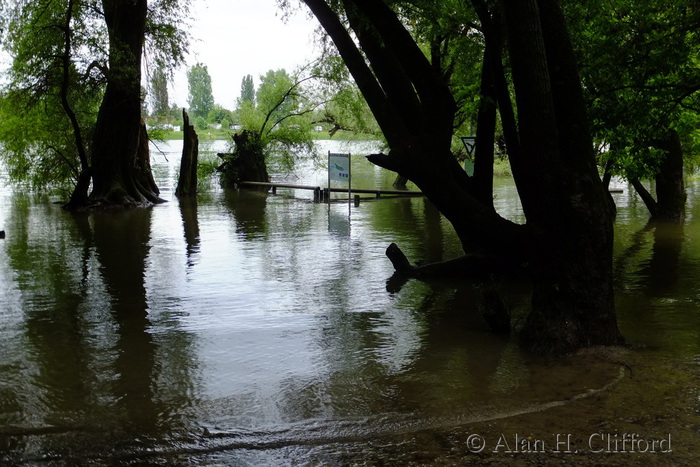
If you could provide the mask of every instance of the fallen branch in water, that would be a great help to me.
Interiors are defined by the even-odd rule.
[[[511,276],[517,273],[521,267],[496,256],[475,252],[454,259],[423,265],[412,265],[404,253],[395,243],[391,243],[385,252],[394,267],[397,273],[405,277],[420,279],[442,278],[449,277],[464,277],[478,279],[485,279],[496,275]]]

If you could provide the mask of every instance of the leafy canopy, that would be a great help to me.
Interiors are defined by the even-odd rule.
[[[676,130],[684,139],[686,155],[693,155],[696,140],[700,138],[696,124],[700,110],[700,61],[698,55],[700,48],[700,10],[685,0],[595,0],[582,4],[567,2],[566,8],[573,35],[579,54],[581,73],[589,103],[589,114],[594,135],[602,152],[603,161],[608,163],[613,173],[630,178],[649,178],[655,175],[664,152],[654,148],[669,130]]]
[[[318,76],[309,73],[309,67],[304,67],[291,76],[285,69],[270,70],[260,78],[260,84],[255,93],[255,100],[239,99],[239,108],[235,110],[242,129],[254,132],[258,135],[267,160],[273,170],[289,171],[293,168],[297,159],[309,156],[314,154],[311,133],[313,126],[312,116],[315,110],[325,102],[324,98],[315,92],[311,84]]]
[[[67,186],[74,182],[78,173],[89,161],[81,160],[80,154],[89,154],[88,140],[94,125],[106,82],[105,77],[108,72],[109,47],[101,0],[46,0],[32,1],[18,0],[2,3],[0,15],[4,20],[2,38],[4,48],[11,58],[11,64],[0,92],[0,139],[3,157],[15,182],[26,182],[37,188],[50,185]],[[154,0],[149,2],[146,33],[147,49],[146,59],[169,74],[170,70],[182,63],[188,47],[189,36],[184,32],[187,26],[190,0]]]

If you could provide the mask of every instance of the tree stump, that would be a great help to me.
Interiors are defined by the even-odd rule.
[[[222,187],[235,187],[240,181],[263,182],[269,182],[270,180],[265,161],[263,148],[260,140],[260,136],[255,132],[248,130],[244,130],[233,135],[233,140],[235,144],[235,148],[233,153],[221,153],[217,155],[224,161],[218,169],[222,173],[221,180]]]
[[[198,153],[198,136],[194,128],[190,123],[188,113],[183,109],[183,128],[184,134],[183,149],[180,167],[180,174],[177,187],[175,193],[177,197],[191,197],[196,195],[197,189],[197,175]]]

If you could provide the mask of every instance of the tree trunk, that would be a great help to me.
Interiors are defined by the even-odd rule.
[[[327,3],[321,0],[305,0],[336,44],[385,133],[392,134],[398,142],[388,154],[373,154],[367,159],[414,182],[453,226],[466,252],[505,258],[509,264],[528,264],[533,283],[532,310],[521,332],[522,343],[528,348],[544,353],[565,353],[589,345],[622,343],[615,318],[612,282],[612,215],[606,200],[607,193],[598,177],[574,52],[568,38],[563,17],[555,0],[503,0],[517,102],[518,126],[515,120],[500,59],[491,48],[483,79],[493,79],[493,88],[484,82],[484,89],[490,96],[497,95],[513,172],[527,220],[527,225],[518,225],[498,215],[486,195],[461,168],[450,150],[454,112],[454,101],[446,84],[417,49],[416,45],[384,2],[364,0],[347,0],[343,3],[364,14],[364,24],[373,24],[374,40],[382,42],[402,66],[421,105],[420,115],[402,114],[394,102],[402,93],[383,93],[383,88],[392,86],[392,82],[370,74],[365,62],[360,60],[349,35],[332,15]],[[425,272],[409,266],[397,255],[394,259],[397,268],[414,275]],[[416,132],[408,131],[407,121],[425,122]],[[502,313],[498,313],[498,327],[506,328]]]
[[[504,5],[508,26],[510,51],[518,108],[521,150],[531,172],[528,176],[515,178],[520,192],[525,194],[523,202],[529,224],[538,231],[532,254],[533,280],[532,309],[521,332],[521,339],[525,347],[544,353],[565,353],[584,346],[621,344],[622,340],[615,318],[612,266],[613,218],[607,202],[606,192],[597,172],[575,57],[566,29],[563,16],[555,0],[505,0]]]
[[[481,76],[480,102],[477,120],[477,129],[475,147],[475,154],[474,177],[476,197],[484,204],[493,208],[493,185],[495,148],[494,147],[499,101],[505,106],[510,107],[510,99],[500,99],[499,92],[505,93],[504,98],[509,92],[503,75],[502,52],[505,40],[503,36],[505,31],[501,11],[490,12],[488,6],[484,0],[472,0],[472,4],[480,20],[485,40]],[[510,125],[508,111],[502,111],[502,118],[504,130]],[[503,88],[501,92],[499,86]]]
[[[683,154],[679,133],[674,130],[669,130],[665,139],[657,143],[657,147],[665,151],[666,155],[659,168],[656,178],[656,188],[657,200],[656,211],[653,216],[656,219],[670,220],[676,222],[683,222],[685,218],[685,212],[686,194],[684,185],[683,168]]]
[[[679,223],[685,221],[685,212],[686,194],[684,185],[683,168],[683,153],[679,134],[674,130],[669,130],[664,139],[654,141],[654,147],[663,150],[665,154],[655,178],[656,186],[656,199],[644,186],[639,179],[631,179],[630,181],[649,211],[653,220],[665,220]]]
[[[105,94],[99,110],[92,144],[93,188],[90,198],[90,202],[104,206],[145,206],[162,201],[159,197],[150,173],[150,164],[146,159],[143,151],[138,148],[145,143],[141,120],[141,59],[144,44],[147,0],[122,1],[116,0],[103,0],[102,5],[109,35],[109,68]]]
[[[234,134],[233,138],[235,145],[235,149],[233,154],[217,154],[224,160],[218,170],[222,172],[221,181],[222,186],[230,188],[237,186],[239,182],[243,181],[258,182],[269,182],[270,179],[267,170],[263,150],[258,133],[248,130],[243,130],[242,132]]]
[[[197,192],[197,175],[198,153],[198,137],[193,125],[190,125],[190,121],[187,113],[183,108],[183,121],[184,135],[183,148],[178,183],[175,194],[179,197],[188,197],[195,196]]]

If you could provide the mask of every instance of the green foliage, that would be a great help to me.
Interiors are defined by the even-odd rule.
[[[651,178],[656,174],[663,152],[652,149],[669,129],[677,130],[682,136],[685,154],[699,156],[692,142],[696,139],[697,126],[693,125],[700,110],[700,69],[697,52],[700,48],[700,15],[695,7],[683,0],[653,0],[643,1],[618,0],[608,1],[597,0],[585,4],[567,3],[566,7],[580,58],[581,72],[587,94],[593,134],[604,153],[601,158],[615,174],[631,178]]]
[[[3,147],[0,156],[4,159],[13,180],[39,188],[50,186],[68,187],[74,183],[81,166],[78,155],[80,146],[89,154],[89,142],[106,81],[109,47],[104,19],[100,2],[89,0],[41,0],[34,2],[4,2],[0,16],[4,19],[3,48],[11,56],[11,66],[0,94],[0,141]],[[187,34],[182,34],[190,0],[157,0],[149,2],[147,36],[151,56],[165,71],[182,62],[187,46]],[[73,112],[79,132],[69,121],[69,112]],[[78,138],[78,134],[82,135],[82,144]]]
[[[335,134],[335,130],[345,130],[354,132],[360,134],[371,135],[375,138],[379,139],[383,138],[381,131],[366,101],[357,87],[354,83],[347,83],[342,85],[332,98],[323,108],[322,114],[318,118],[319,122],[331,124],[331,132]]]
[[[197,116],[195,119],[194,124],[195,128],[200,131],[205,130],[209,127],[205,118],[201,116]]]
[[[66,105],[74,112],[77,123],[85,134],[89,133],[95,120],[104,81],[95,70],[87,65],[89,57],[105,60],[103,52],[95,44],[104,39],[104,28],[100,23],[94,24],[94,13],[81,9],[85,6],[78,2],[55,2],[41,1],[22,4],[20,8],[11,12],[5,44],[6,51],[12,56],[12,64],[0,99],[2,156],[5,161],[13,181],[26,183],[35,188],[54,186],[66,188],[75,180],[80,169],[77,143],[66,110]],[[70,18],[74,30],[67,30],[63,27]]]
[[[314,155],[313,149],[311,114],[320,103],[311,98],[314,94],[304,86],[314,76],[303,76],[302,71],[291,77],[284,69],[268,71],[261,79],[261,83],[256,92],[254,101],[248,100],[243,101],[237,110],[238,122],[244,131],[251,131],[259,136],[260,146],[271,169],[275,171],[287,171],[292,170],[298,158]]]
[[[206,120],[210,123],[218,123],[216,124],[222,123],[223,120],[231,116],[231,112],[228,110],[217,104],[214,104],[212,108],[208,113]]]
[[[338,131],[346,137],[364,139],[368,137],[379,140],[383,139],[383,135],[375,118],[364,97],[351,77],[343,61],[339,56],[335,47],[324,51],[322,57],[311,65],[311,72],[314,76],[318,77],[314,84],[314,101],[321,103],[313,116],[315,126],[321,124],[328,129],[330,138],[334,137]]]
[[[162,68],[157,68],[151,79],[151,89],[152,111],[152,115],[161,116],[167,116],[170,110],[168,91],[168,82],[167,77]]]
[[[190,68],[187,73],[189,89],[188,103],[189,107],[189,113],[194,117],[201,117],[206,118],[214,105],[214,100],[212,92],[211,79],[206,65],[199,63]]]
[[[201,154],[198,159],[197,172],[197,176],[200,181],[208,178],[213,176],[218,170],[220,162],[216,156],[210,157],[206,157]]]
[[[157,69],[163,70],[167,78],[171,76],[172,70],[183,63],[189,51],[190,37],[189,33],[190,21],[190,7],[193,0],[149,0],[146,30],[147,52],[150,56],[147,59],[154,63]]]
[[[2,157],[7,166],[10,178],[13,182],[23,184],[35,189],[56,188],[69,191],[77,179],[80,168],[80,164],[71,126],[55,96],[43,98],[40,105],[28,105],[29,96],[24,91],[11,91],[0,97],[0,141],[2,141]],[[94,119],[99,101],[99,96],[84,96],[85,100],[75,101],[74,105],[80,110],[81,124],[88,132]]]
[[[242,79],[240,95],[237,102],[237,106],[240,107],[247,102],[254,106],[255,106],[255,89],[252,75],[247,75]]]

